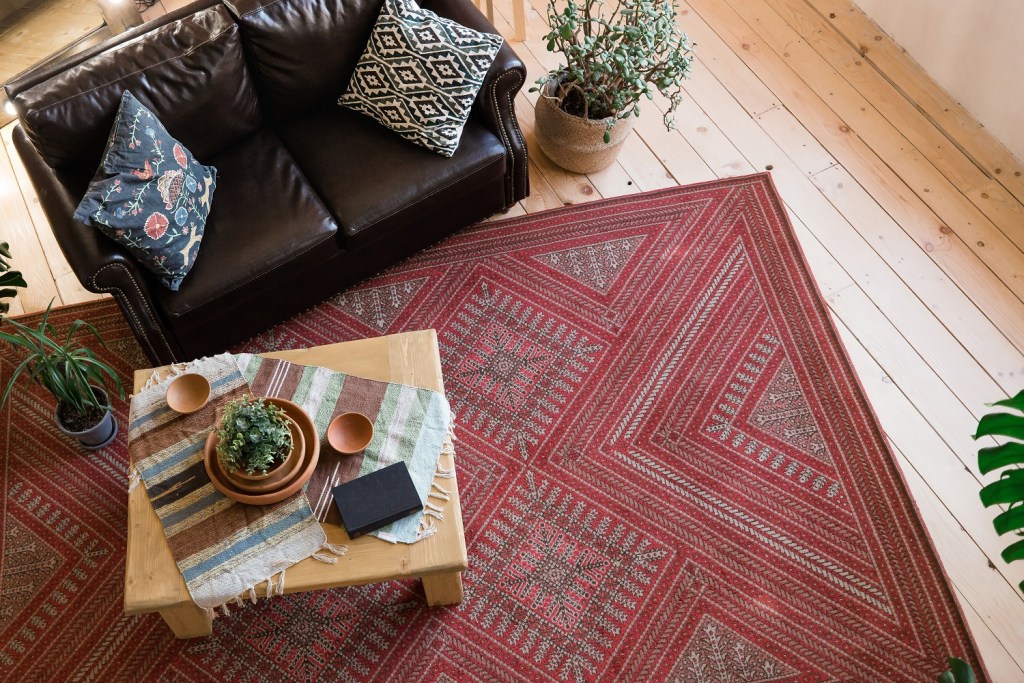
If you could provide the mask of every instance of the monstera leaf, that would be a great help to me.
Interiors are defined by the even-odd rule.
[[[973,669],[969,664],[962,660],[955,657],[948,657],[947,662],[949,669],[940,674],[937,680],[940,683],[976,683],[976,678]]]
[[[9,260],[11,256],[8,243],[0,243],[0,314],[7,313],[9,309],[9,304],[3,299],[10,299],[17,295],[17,288],[26,288],[27,284],[19,271],[10,270]]]
[[[986,436],[998,436],[1010,438],[1004,444],[980,449],[978,453],[979,471],[984,474],[1003,468],[1000,479],[984,487],[979,494],[984,506],[1007,505],[1007,510],[996,516],[993,523],[998,535],[1012,532],[1024,537],[1024,469],[1015,467],[1024,463],[1024,390],[1015,396],[990,405],[1009,408],[1016,412],[1000,412],[987,414],[981,418],[974,439]],[[1024,540],[1017,540],[1003,550],[1002,557],[1007,563],[1024,558]],[[1024,592],[1024,580],[1019,587]]]

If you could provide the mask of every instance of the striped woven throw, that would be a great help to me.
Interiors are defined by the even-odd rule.
[[[328,540],[301,491],[276,504],[261,506],[242,505],[220,493],[211,483],[202,458],[206,438],[216,420],[216,406],[250,392],[233,357],[226,354],[193,362],[186,370],[203,374],[212,383],[211,401],[202,409],[189,415],[178,415],[167,406],[165,396],[168,380],[134,395],[130,405],[129,450],[136,470],[160,520],[174,558],[194,602],[201,607],[214,608],[252,591],[257,584],[266,581],[268,594],[272,592],[272,577],[296,563],[319,552]]]
[[[137,472],[163,526],[170,548],[195,603],[205,608],[221,605],[251,591],[265,580],[271,593],[273,576],[308,556],[321,557],[320,550],[344,551],[329,544],[317,520],[341,524],[331,493],[334,486],[401,460],[406,463],[424,506],[424,513],[399,520],[371,534],[390,542],[412,543],[436,533],[436,523],[443,519],[443,510],[435,501],[447,500],[447,493],[433,479],[453,476],[438,464],[442,453],[451,453],[451,412],[447,401],[441,392],[360,378],[320,367],[299,365],[248,354],[225,354],[192,362],[176,372],[198,372],[211,380],[212,396],[206,407],[190,415],[179,415],[166,407],[165,392],[171,377],[134,395],[130,407],[129,450]],[[203,446],[216,417],[217,407],[230,399],[249,394],[287,398],[302,406],[312,418],[321,439],[321,454],[317,468],[305,489],[279,503],[265,506],[242,505],[220,494],[210,482],[203,463]],[[341,456],[324,443],[327,426],[334,416],[346,412],[362,412],[374,423],[374,438],[361,455]]]
[[[441,453],[449,452],[452,420],[449,404],[442,393],[421,388],[370,380],[315,366],[305,366],[248,354],[235,356],[243,374],[256,396],[275,396],[288,399],[302,406],[312,418],[323,443],[327,428],[333,417],[345,412],[361,412],[374,423],[374,436],[363,453],[352,456],[339,455],[324,443],[317,468],[305,491],[318,520],[334,523],[341,523],[331,494],[334,486],[400,461],[405,461],[417,491],[425,504],[424,512],[393,523],[370,534],[391,542],[411,543],[433,534],[435,521],[443,519],[442,509],[428,498],[446,499],[446,492],[433,484],[435,476],[442,478],[453,476],[449,471],[438,467]]]

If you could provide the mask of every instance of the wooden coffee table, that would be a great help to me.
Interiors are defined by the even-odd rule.
[[[309,558],[287,569],[285,592],[289,593],[415,577],[421,578],[429,605],[458,604],[463,596],[461,574],[468,566],[457,481],[453,478],[437,482],[452,493],[444,508],[444,521],[438,525],[438,533],[411,545],[391,544],[368,535],[351,541],[342,526],[323,524],[329,542],[348,545],[348,552],[335,564],[326,564]],[[143,485],[139,485],[129,495],[127,549],[124,604],[126,614],[159,612],[178,638],[204,637],[213,633],[210,614],[193,603],[174,560]],[[434,329],[263,355],[305,365],[318,365],[362,377],[444,391],[436,334]],[[152,373],[152,369],[135,371],[133,391],[139,392]],[[260,598],[265,595],[265,583],[256,588]]]

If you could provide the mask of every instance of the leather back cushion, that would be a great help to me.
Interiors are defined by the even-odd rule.
[[[226,0],[225,4],[235,15],[242,29],[243,41],[249,54],[265,111],[273,117],[282,118],[306,111],[313,105],[337,98],[345,89],[380,11],[382,0]]]
[[[261,126],[261,113],[242,49],[238,27],[224,7],[217,6],[186,17],[91,58],[15,96],[14,103],[31,142],[51,167],[87,166],[97,168],[124,91],[129,90],[164,123],[169,133],[186,145],[201,162]]]

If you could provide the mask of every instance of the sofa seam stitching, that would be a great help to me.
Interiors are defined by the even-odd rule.
[[[258,12],[264,11],[266,9],[280,3],[285,0],[272,0],[272,2],[265,4],[261,4],[260,6],[242,14],[239,18],[247,17]]]
[[[510,175],[514,181],[512,190],[514,198],[516,188],[514,186],[516,178],[515,174],[516,158],[515,150],[505,130],[502,113],[498,101],[498,84],[509,75],[517,76],[517,81],[512,88],[523,85],[524,78],[520,69],[507,71],[497,78],[491,89],[491,97],[495,112],[498,118],[498,127],[502,136],[503,143],[509,153],[511,164]],[[510,118],[524,150],[523,177],[522,181],[525,186],[526,172],[528,165],[528,153],[512,107],[511,89],[504,89]]]
[[[514,107],[510,90],[506,92],[506,98],[511,120],[521,143],[524,156],[522,175],[522,184],[524,192],[526,188],[527,180],[528,160],[529,161],[528,151],[523,134],[518,124],[518,120],[514,112]],[[519,76],[518,84],[514,85],[521,88],[525,81],[525,72],[517,70],[515,73]]]
[[[208,39],[194,46],[184,53],[177,55],[147,66],[130,73],[128,73],[84,91],[73,94],[59,101],[34,109],[33,112],[41,112],[60,105],[77,98],[96,91],[128,78],[139,74],[167,63],[180,60],[190,55],[200,48],[217,40],[226,33],[238,25],[233,23],[232,25],[224,28],[220,32]]]
[[[140,299],[154,320],[156,319],[135,279],[127,268],[121,264],[111,263],[103,266],[94,273],[90,279],[95,289],[105,292],[116,292],[121,293],[121,298],[125,302],[125,306],[134,319],[147,343],[156,356],[156,350],[151,341],[145,327],[120,287],[108,287],[100,285],[97,280],[97,275],[108,268],[120,268],[125,272]],[[172,359],[176,356],[160,329],[156,329],[159,335]]]
[[[515,155],[504,126],[502,114],[498,101],[497,91],[501,81],[511,72],[507,71],[496,79],[491,89],[491,94],[492,104],[497,118],[498,128],[502,137],[502,141],[509,155],[511,164],[510,175],[514,184],[515,180]],[[513,185],[512,194],[514,197],[515,190]]]

